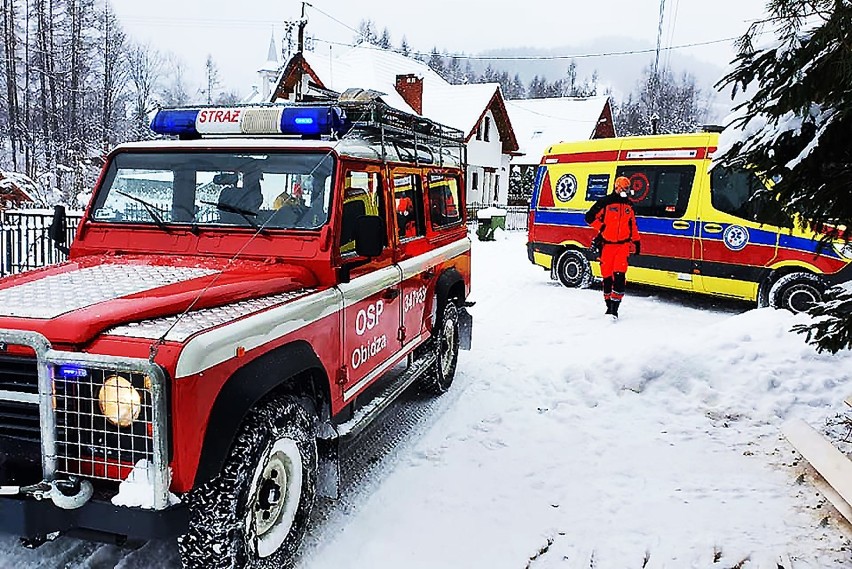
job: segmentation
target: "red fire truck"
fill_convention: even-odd
[[[336,101],[329,104],[161,110],[151,128],[168,139],[122,145],[110,154],[65,263],[0,280],[0,531],[17,535],[33,546],[62,534],[141,539],[177,536],[182,560],[187,567],[288,566],[303,536],[318,487],[327,487],[341,446],[351,441],[398,395],[413,383],[437,395],[451,387],[460,348],[469,349],[473,321],[466,310],[470,286],[470,246],[464,217],[464,134],[422,118],[396,111],[377,101],[358,103]],[[62,248],[64,211],[57,207],[52,234]],[[411,206],[402,219],[395,205],[404,198]]]

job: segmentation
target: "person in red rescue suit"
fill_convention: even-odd
[[[416,236],[416,226],[414,216],[414,206],[410,197],[404,195],[401,197],[397,197],[396,202],[397,216],[399,232],[401,238],[406,238]]]
[[[600,268],[603,281],[603,291],[607,309],[606,313],[617,319],[620,304],[624,296],[626,284],[626,275],[631,245],[635,248],[635,253],[640,255],[640,235],[637,228],[633,206],[628,196],[630,182],[625,176],[620,176],[615,179],[613,192],[597,201],[585,215],[585,222],[597,230],[602,239],[602,248],[600,260]]]

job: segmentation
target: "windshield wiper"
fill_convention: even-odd
[[[168,226],[160,216],[155,206],[143,199],[119,190],[115,190],[115,192],[141,204],[159,228],[166,232],[170,232]]]
[[[257,223],[253,218],[257,216],[257,212],[256,212],[233,205],[219,202],[213,202],[202,200],[198,200],[204,204],[214,206],[220,211],[239,215],[254,229],[261,234],[266,234],[266,230],[259,225]]]

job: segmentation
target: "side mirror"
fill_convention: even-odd
[[[67,219],[65,207],[61,205],[57,205],[54,209],[52,221],[48,229],[48,238],[53,241],[58,250],[65,254],[69,254],[69,249],[67,246]]]
[[[386,235],[383,220],[378,216],[368,216],[364,215],[357,218],[354,230],[355,244],[356,253],[360,256],[367,257],[376,257],[380,255],[384,247]]]

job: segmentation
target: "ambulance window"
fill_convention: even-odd
[[[436,229],[458,224],[462,221],[460,201],[459,184],[457,177],[442,174],[431,174],[428,178],[429,211],[432,228]]]
[[[654,217],[677,218],[682,217],[686,210],[696,170],[695,166],[633,166],[617,168],[616,176],[626,176],[631,182],[631,198],[637,215]]]
[[[424,202],[420,176],[415,174],[395,174],[393,180],[395,207],[398,233],[400,240],[404,240],[425,235],[425,218],[423,206]]]
[[[341,226],[340,251],[341,255],[355,254],[355,229],[358,219],[363,216],[378,216],[385,219],[380,180],[379,174],[375,172],[348,171],[344,179],[343,209]]]
[[[781,205],[753,172],[736,168],[725,168],[718,166],[711,171],[711,205],[719,211],[752,221],[783,227],[792,227],[791,218],[782,211]]]

